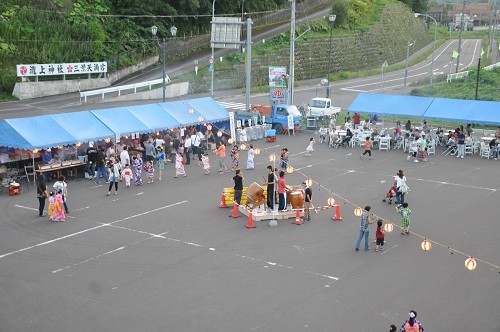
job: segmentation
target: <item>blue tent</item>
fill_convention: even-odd
[[[4,120],[7,123],[21,136],[29,143],[19,148],[24,149],[41,149],[54,147],[60,145],[66,145],[73,144],[79,141],[79,140],[69,133],[69,132],[53,119],[51,115],[43,115],[45,116],[40,116],[25,118],[8,119]]]
[[[483,124],[491,124],[500,125],[500,102],[487,101],[465,100],[456,99],[434,98],[434,100],[424,115],[425,118],[461,122]]]
[[[213,123],[214,122],[227,121],[229,118],[228,111],[218,104],[214,99],[209,97],[201,98],[187,100],[186,103],[200,113],[204,118],[204,122],[209,122]]]
[[[93,114],[107,127],[116,134],[125,135],[138,132],[141,133],[148,133],[152,131],[148,126],[141,121],[134,115],[125,107],[117,107],[119,108],[102,109],[89,111]]]
[[[66,113],[50,115],[53,119],[69,132],[80,142],[94,141],[114,137],[114,133],[89,111]]]
[[[179,122],[181,126],[185,126],[196,125],[206,121],[203,115],[193,108],[189,106],[187,102],[183,101],[175,101],[173,102],[159,103],[160,106]],[[200,117],[204,119],[200,121]]]
[[[140,105],[128,107],[129,112],[131,113],[150,128],[150,132],[154,131],[179,127],[182,125],[158,104],[147,104],[145,105]]]
[[[403,117],[407,116],[422,117],[425,112],[432,102],[434,98],[396,95],[378,94],[360,93],[349,107],[348,111],[352,113],[365,113],[387,115],[394,115]]]
[[[28,141],[21,135],[9,124],[4,120],[0,122],[0,146],[12,148],[16,148],[20,149],[31,150],[35,149],[32,144]]]

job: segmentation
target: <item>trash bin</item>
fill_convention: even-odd
[[[317,118],[315,117],[307,117],[306,122],[306,129],[309,130],[317,130]]]

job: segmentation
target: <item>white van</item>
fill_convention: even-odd
[[[310,100],[308,104],[308,109],[307,116],[315,116],[317,117],[322,116],[330,117],[334,116],[340,112],[342,108],[333,106],[330,98],[321,98],[317,97]]]

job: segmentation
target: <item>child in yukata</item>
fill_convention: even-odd
[[[142,185],[142,174],[143,162],[142,158],[140,154],[137,154],[137,156],[133,158],[134,167],[135,167],[134,177],[134,181],[137,186]]]
[[[210,172],[210,164],[208,152],[205,152],[203,156],[202,155],[202,160],[203,168],[205,171],[205,175],[208,175]]]
[[[48,215],[50,219],[50,221],[55,221],[55,201],[54,192],[50,192],[49,195]]]
[[[147,171],[148,179],[148,184],[154,182],[154,168],[152,162],[148,161],[145,166],[145,170]]]
[[[131,180],[133,177],[133,173],[129,165],[127,164],[126,164],[124,169],[122,172],[122,176],[125,181],[125,183],[126,187],[130,187]]]
[[[61,190],[59,190],[55,196],[55,221],[64,222],[65,220],[65,212],[63,207],[64,205],[64,203]]]

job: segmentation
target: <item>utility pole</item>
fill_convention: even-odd
[[[461,50],[461,39],[464,26],[464,20],[465,10],[466,0],[464,0],[462,10],[461,17],[461,21],[459,35],[458,53],[457,60],[456,69],[456,73],[460,72],[459,71],[459,62]]]
[[[291,3],[291,14],[290,37],[290,70],[288,82],[288,105],[293,105],[294,101],[293,102],[294,84],[294,71],[295,49],[295,19],[296,11],[295,0],[289,0]]]

